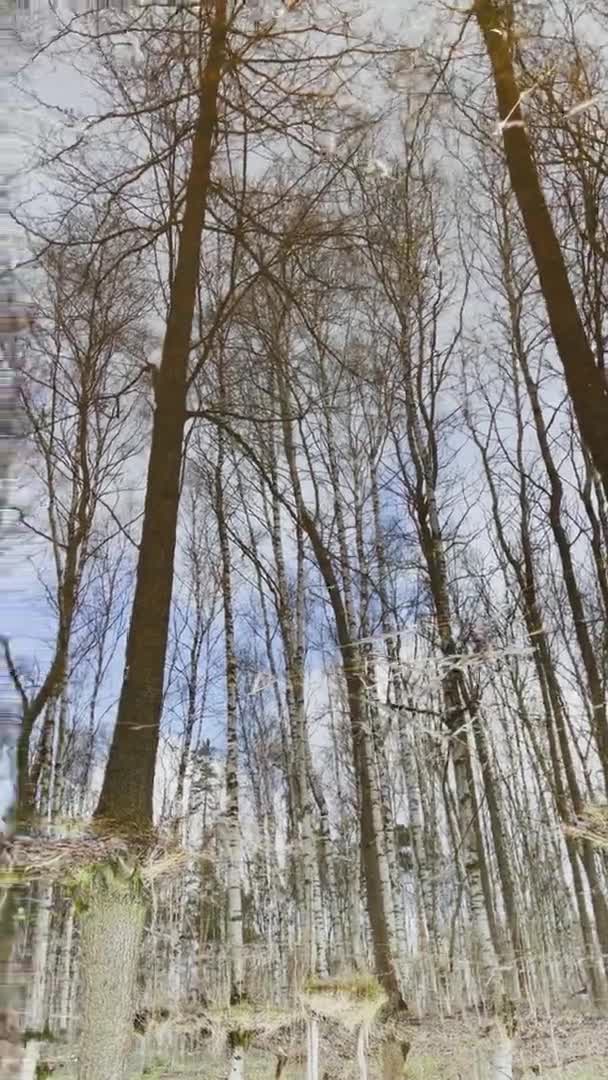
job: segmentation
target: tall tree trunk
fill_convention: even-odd
[[[224,501],[223,485],[224,435],[221,429],[218,434],[219,444],[218,457],[215,472],[214,507],[217,521],[222,567],[222,592],[223,604],[226,682],[226,815],[228,831],[228,885],[227,896],[228,942],[230,962],[230,1000],[232,1005],[238,1005],[243,997],[243,936],[241,890],[241,857],[239,795],[239,765],[236,646],[234,620],[231,556]]]
[[[364,669],[359,649],[353,637],[353,619],[349,619],[344,595],[335,572],[331,556],[324,543],[314,518],[306,507],[297,470],[295,449],[289,416],[289,399],[282,372],[278,372],[285,450],[296,503],[297,519],[309,540],[325,585],[334,616],[344,675],[352,734],[355,765],[360,787],[360,831],[368,910],[371,926],[377,975],[396,1008],[405,1008],[396,956],[391,884],[384,846],[382,812],[375,774],[373,748],[365,720]],[[345,555],[341,565],[346,571],[348,563]]]
[[[498,494],[487,451],[473,429],[472,434],[481,456],[490,494],[493,518],[499,545],[520,589],[524,619],[532,650],[532,656],[541,692],[547,725],[553,772],[553,791],[559,816],[565,825],[571,822],[573,813],[582,814],[583,804],[573,760],[560,689],[544,624],[543,614],[539,600],[534,558],[529,528],[530,510],[527,497],[527,483],[521,455],[523,428],[520,422],[518,429],[518,447],[521,554],[517,556],[508,541],[500,514]],[[577,888],[576,883],[580,876],[577,851],[571,840],[566,845],[572,871],[591,984],[597,988],[598,999],[602,998],[604,991],[596,972],[595,947],[583,888]],[[605,958],[608,929],[607,904],[600,885],[595,855],[590,844],[583,842],[581,856],[590,889],[598,936]],[[562,769],[565,774],[570,804],[562,780]]]
[[[209,45],[198,88],[198,113],[193,135],[177,261],[170,291],[169,308],[158,380],[135,591],[117,719],[96,817],[124,835],[146,837],[152,829],[155,761],[158,746],[173,577],[187,398],[189,354],[200,267],[200,257],[218,118],[218,97],[225,59],[228,20],[226,0],[216,0],[210,14]],[[81,960],[83,975],[83,1027],[78,1080],[123,1080],[130,1038],[139,951],[145,911],[143,891],[126,890],[111,873],[105,889],[98,889],[89,896],[81,943]]]
[[[88,905],[82,915],[80,924],[82,1008],[81,1036],[78,1066],[78,1080],[124,1080],[133,1043],[133,1019],[138,963],[146,910],[143,894],[135,883],[97,880],[88,892]]]
[[[474,0],[473,8],[485,45],[492,69],[509,175],[535,262],[553,337],[563,367],[567,387],[582,436],[608,495],[608,386],[604,374],[597,365],[580,315],[569,278],[564,255],[559,243],[543,191],[525,123],[521,93],[514,68],[513,53],[515,40],[514,7],[512,0]]]
[[[310,539],[329,594],[336,624],[345,678],[349,713],[352,729],[355,764],[360,784],[360,830],[368,909],[372,933],[377,974],[389,996],[399,1008],[404,1006],[392,924],[391,883],[383,841],[383,825],[380,795],[375,778],[373,747],[366,728],[363,688],[363,668],[356,644],[352,640],[330,558],[320,538],[314,522],[307,510],[300,504],[301,521]]]
[[[412,485],[413,508],[433,606],[439,646],[444,661],[441,681],[445,725],[451,736],[451,751],[458,809],[459,825],[467,884],[472,927],[476,940],[484,981],[492,981],[497,969],[493,909],[489,892],[486,859],[479,817],[473,770],[471,764],[468,728],[470,722],[477,722],[477,707],[465,690],[458,664],[454,625],[444,541],[437,502],[436,471],[437,450],[434,431],[429,429],[423,433],[418,412],[418,389],[407,340],[403,340],[402,365],[406,388],[407,435],[415,479]]]
[[[492,765],[487,735],[478,716],[473,725],[473,735],[482,776],[484,794],[488,805],[493,842],[504,904],[508,930],[510,937],[517,978],[513,980],[510,969],[505,976],[512,999],[518,998],[519,988],[523,989],[523,971],[524,947],[518,899],[508,843],[505,833],[499,795],[499,784]]]
[[[525,351],[522,347],[518,352],[518,357],[531,406],[539,444],[549,480],[550,490],[549,518],[561,562],[564,582],[571,610],[575,635],[587,678],[592,720],[591,725],[604,778],[605,788],[608,793],[608,721],[604,687],[587,623],[587,614],[577,578],[571,545],[563,520],[563,505],[564,497],[563,484],[551,452],[549,440],[536,385],[531,377]]]
[[[70,1005],[72,989],[76,981],[76,975],[73,969],[73,960],[72,953],[74,930],[74,904],[70,900],[66,918],[66,927],[62,939],[62,957],[63,963],[60,981],[61,989],[58,1002],[59,1022],[59,1029],[61,1033],[71,1032],[72,1021]]]
[[[170,291],[168,316],[158,376],[143,520],[134,599],[127,642],[125,669],[113,739],[96,816],[114,822],[122,831],[149,830],[153,819],[154,771],[158,744],[174,565],[188,380],[188,361],[199,274],[199,266],[218,116],[218,94],[225,58],[228,21],[226,0],[215,0],[210,31],[209,53],[200,76],[198,114],[194,132],[176,268]]]

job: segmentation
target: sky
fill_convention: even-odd
[[[28,198],[39,186],[39,177],[31,171],[33,149],[39,142],[48,125],[60,120],[51,106],[95,112],[95,102],[83,80],[49,51],[37,57],[34,69],[26,68],[26,75],[21,77],[21,90],[17,93],[11,79],[22,67],[36,45],[38,34],[48,33],[47,22],[39,22],[37,13],[44,11],[44,0],[31,0],[31,14],[20,17],[20,29],[26,40],[20,48],[13,34],[14,47],[3,50],[3,59],[0,128],[3,152],[3,168],[14,177],[12,194],[15,204]],[[43,545],[31,538],[25,539],[21,534],[17,545],[13,545],[9,535],[0,554],[0,571],[3,576],[4,607],[2,632],[11,637],[14,654],[29,663],[33,660],[44,670],[49,644],[53,637],[54,619],[46,598],[44,584],[39,575],[49,569],[43,566],[41,556]],[[425,29],[421,6],[404,0],[391,0],[388,4],[375,0],[367,5],[370,24],[381,18],[385,28],[392,29],[409,17],[408,40]],[[3,221],[4,243],[10,246],[16,262],[23,256],[24,248],[17,228],[9,221]],[[319,673],[311,687],[317,710],[323,705],[323,681]],[[122,662],[119,654],[112,680],[118,691]],[[21,486],[19,499],[28,506],[29,492]],[[44,101],[49,108],[42,109],[38,101]],[[262,0],[274,7],[273,0]]]
[[[66,108],[75,107],[81,113],[89,103],[91,113],[96,110],[90,89],[80,76],[47,49],[41,55],[39,48],[41,42],[48,40],[53,24],[48,12],[48,0],[20,0],[20,7],[30,9],[18,12],[16,27],[11,28],[7,21],[2,33],[8,48],[3,48],[0,60],[0,144],[2,148],[2,172],[10,177],[10,195],[13,205],[28,201],[40,186],[40,179],[32,169],[33,151],[49,127],[60,121],[52,106]],[[25,541],[20,535],[18,550],[7,539],[0,554],[0,570],[4,577],[4,630],[13,640],[16,653],[35,653],[41,660],[52,623],[39,576],[39,544]],[[390,0],[386,4],[373,0],[367,5],[371,24],[375,24],[381,15],[385,27],[401,21],[403,9],[418,7],[409,0]],[[21,230],[4,214],[0,227],[1,243],[12,252],[13,262],[18,264],[26,255]],[[85,10],[86,0],[72,0],[57,6],[62,19],[69,19],[71,12]],[[260,0],[259,6],[280,9],[282,0]],[[19,498],[28,506],[28,493],[20,485]],[[45,197],[38,192],[36,206],[42,205]],[[29,63],[32,52],[36,52],[35,65]],[[21,86],[16,89],[15,76]]]

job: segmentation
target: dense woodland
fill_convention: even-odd
[[[224,1041],[217,1073],[200,1068],[197,1077],[289,1076],[298,1054],[309,1077],[406,1076],[418,1025],[439,1017],[467,1016],[489,1048],[465,1075],[513,1080],[521,1017],[567,1007],[582,993],[599,1014],[608,1005],[608,869],[603,812],[608,798],[608,19],[603,2],[575,0],[368,5],[201,0],[56,17],[52,28],[14,23],[24,62],[13,81],[48,119],[30,150],[35,167],[13,197],[11,214],[28,243],[28,258],[3,270],[3,561],[23,576],[49,631],[45,642],[29,639],[22,619],[4,619],[0,1052],[4,1076],[41,1077],[54,1037],[77,1080],[119,1080],[139,1074],[134,1044],[155,1030],[170,1056]],[[89,98],[46,109],[36,73],[50,59],[87,85]],[[250,1071],[259,1047],[269,1052],[267,1072]]]

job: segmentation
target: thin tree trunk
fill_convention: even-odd
[[[538,595],[535,567],[529,530],[529,509],[524,469],[521,454],[523,431],[520,423],[518,430],[518,449],[520,484],[520,528],[522,548],[521,558],[517,558],[507,539],[500,516],[498,495],[486,448],[482,445],[476,432],[472,429],[472,434],[480,453],[490,493],[493,516],[498,542],[520,588],[525,625],[533,650],[532,655],[541,692],[547,724],[554,782],[554,794],[559,815],[564,824],[570,823],[573,809],[575,814],[582,814],[583,805],[573,761],[560,690],[551,656]],[[595,955],[596,951],[583,888],[576,885],[580,875],[576,850],[571,840],[567,840],[566,844],[572,872],[590,980],[600,1001],[604,997],[603,980],[597,976]],[[590,844],[583,842],[581,856],[589,884],[598,935],[605,957],[608,928],[606,904],[599,882],[594,852]],[[571,801],[569,806],[562,780],[562,766],[564,771]]]
[[[239,1004],[243,996],[243,945],[241,883],[241,858],[239,796],[239,769],[237,691],[237,669],[233,604],[231,558],[223,494],[223,434],[220,430],[218,458],[215,473],[214,507],[217,519],[222,565],[222,585],[226,678],[226,709],[227,713],[226,736],[226,813],[228,832],[228,938],[230,961],[230,1000],[233,1005]]]
[[[359,1080],[369,1080],[369,1064],[368,1060],[369,1046],[369,1024],[365,1021],[359,1026],[357,1040],[357,1059],[359,1071]]]
[[[522,970],[521,966],[524,951],[519,906],[519,898],[517,894],[508,844],[506,839],[498,793],[499,785],[491,763],[487,737],[481,721],[478,717],[473,726],[473,734],[482,776],[484,791],[489,811],[493,842],[499,874],[508,930],[510,937],[517,978],[513,979],[509,970],[504,979],[509,985],[511,997],[515,999],[520,994]]]
[[[283,433],[285,450],[295,498],[297,520],[310,542],[325,585],[334,616],[345,681],[352,734],[355,765],[360,784],[360,828],[369,918],[371,924],[377,975],[396,1008],[405,1008],[396,959],[391,889],[383,840],[382,814],[374,773],[371,741],[365,722],[363,668],[359,651],[353,639],[353,621],[349,619],[344,597],[337,578],[331,558],[314,520],[305,504],[298,473],[289,412],[288,396],[282,371],[278,368],[279,396],[283,417]],[[343,558],[345,572],[349,563]]]
[[[72,949],[74,925],[74,905],[70,901],[67,917],[67,925],[63,939],[63,969],[61,981],[59,1000],[59,1031],[68,1033],[70,1029],[70,1005],[71,987],[75,981],[75,977],[72,967]]]
[[[220,429],[218,433],[218,456],[215,470],[214,507],[217,520],[222,572],[221,587],[223,603],[226,693],[226,815],[228,834],[227,937],[230,968],[230,1006],[239,1006],[244,998],[242,893],[241,888],[241,827],[239,805],[238,685],[238,676],[234,619],[231,554],[224,497],[224,432]],[[230,1080],[245,1080],[245,1044],[238,1031],[234,1030],[231,1035],[230,1046],[231,1051]],[[221,401],[225,400],[223,356],[219,360]]]
[[[482,834],[479,819],[474,777],[470,759],[468,724],[477,720],[477,708],[463,689],[463,681],[457,669],[457,652],[454,641],[453,619],[443,538],[436,497],[436,490],[434,433],[429,433],[430,447],[425,443],[416,409],[416,387],[407,345],[405,342],[402,360],[407,389],[407,433],[415,475],[414,509],[433,602],[439,645],[443,658],[442,692],[446,727],[451,734],[451,748],[458,809],[459,825],[469,898],[469,906],[484,982],[492,981],[496,966],[494,923]]]
[[[316,1017],[309,1015],[306,1020],[307,1042],[307,1071],[306,1080],[319,1080],[319,1023]]]
[[[279,589],[277,612],[284,650],[286,670],[286,699],[294,748],[294,777],[300,829],[299,857],[296,863],[297,884],[303,920],[303,961],[305,973],[323,974],[326,968],[322,911],[315,895],[315,881],[317,877],[316,858],[312,819],[312,803],[313,793],[310,778],[308,740],[304,691],[304,545],[302,527],[296,523],[296,544],[297,566],[295,609],[291,605],[282,538],[280,502],[273,491],[271,532]],[[273,479],[277,474],[276,449],[272,439],[269,450]]]

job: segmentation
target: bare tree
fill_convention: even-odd
[[[486,48],[492,71],[509,175],[534,258],[553,337],[563,368],[566,382],[583,439],[608,494],[608,453],[604,433],[608,425],[608,386],[592,350],[575,298],[564,255],[552,221],[527,130],[521,90],[515,68],[517,51],[514,32],[516,4],[499,0],[475,0],[474,13]]]

